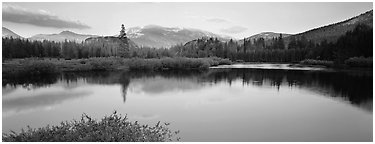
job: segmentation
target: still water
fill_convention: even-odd
[[[129,120],[136,120],[143,124],[155,124],[159,121],[171,123],[170,128],[174,130],[180,130],[181,141],[372,141],[372,129],[373,125],[372,110],[372,72],[338,72],[295,70],[223,68],[204,71],[181,71],[149,72],[87,72],[65,73],[58,75],[38,77],[23,77],[3,78],[2,99],[2,131],[7,133],[11,130],[18,131],[28,125],[34,128],[50,125],[55,125],[62,121],[79,119],[81,114],[85,113],[97,119],[110,114],[115,110],[124,115],[128,114]]]

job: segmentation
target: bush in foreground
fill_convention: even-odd
[[[346,60],[345,59],[345,64],[351,67],[360,67],[369,68],[373,66],[373,61],[372,57],[367,58],[361,57],[353,57],[351,58],[350,58]]]
[[[106,116],[98,122],[85,114],[82,115],[81,120],[78,121],[76,120],[69,122],[61,122],[61,124],[57,126],[48,126],[36,129],[28,127],[27,131],[23,130],[18,134],[12,131],[12,134],[3,134],[3,141],[6,142],[145,142],[143,141],[152,142],[157,142],[172,141],[172,138],[179,132],[173,132],[166,127],[170,124],[165,123],[161,125],[159,121],[155,126],[141,125],[137,122],[129,122],[126,116],[123,117],[115,112],[112,115]],[[180,138],[176,138],[177,142]]]

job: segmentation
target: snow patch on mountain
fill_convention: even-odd
[[[143,27],[132,27],[134,28],[130,28],[126,30],[126,32],[129,38],[138,38],[144,35],[142,32]]]

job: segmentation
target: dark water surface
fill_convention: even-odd
[[[2,131],[7,133],[11,130],[18,131],[28,125],[35,128],[45,126],[49,124],[55,125],[62,121],[75,119],[79,119],[82,113],[86,113],[97,119],[110,114],[115,110],[122,114],[127,114],[131,121],[136,120],[144,124],[155,124],[159,121],[171,123],[170,127],[174,130],[180,130],[181,141],[372,141],[372,129],[373,125],[372,110],[372,72],[336,72],[259,69],[231,69],[221,68],[201,72],[195,71],[136,72],[81,72],[39,77],[13,77],[3,78],[2,99]]]

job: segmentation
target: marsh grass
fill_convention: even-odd
[[[30,61],[26,63],[26,66],[24,70],[26,74],[27,73],[28,73],[32,75],[37,75],[50,74],[54,74],[59,72],[58,68],[53,63],[45,61]]]
[[[60,125],[54,126],[48,126],[36,129],[28,127],[27,126],[27,130],[23,130],[19,133],[13,132],[13,131],[9,134],[3,134],[3,142],[156,142],[175,141],[179,141],[180,138],[176,137],[179,131],[171,131],[168,127],[169,123],[160,124],[162,123],[158,122],[155,126],[141,125],[137,121],[133,122],[128,121],[127,115],[123,117],[115,112],[109,116],[105,116],[105,117],[98,121],[85,114],[82,115],[80,120],[75,120],[68,122],[61,122]]]
[[[353,57],[351,58],[350,58],[346,60],[345,59],[345,64],[351,67],[355,67],[370,68],[373,66],[373,61],[372,57],[367,58],[363,57]]]
[[[158,58],[146,59],[137,58],[127,59],[116,57],[96,57],[98,58],[80,59],[73,59],[69,60],[52,58],[40,59],[36,58],[18,59],[8,60],[2,65],[3,69],[3,74],[7,74],[20,73],[26,72],[34,75],[41,74],[54,73],[64,71],[100,71],[123,70],[150,70],[154,71],[169,70],[202,70],[207,69],[211,66],[214,66],[233,63],[228,59],[224,59],[215,57],[207,58],[199,58],[171,57]]]
[[[310,59],[306,59],[302,61],[301,60],[300,64],[309,65],[319,65],[323,66],[330,67],[334,66],[334,62],[333,61],[319,60]]]
[[[54,63],[47,61],[42,60],[30,59],[31,60],[17,61],[16,63],[12,64],[4,64],[3,62],[2,69],[3,75],[14,75],[14,74],[30,76],[40,75],[44,75],[55,74],[60,72],[58,68]]]
[[[211,66],[216,66],[222,64],[231,64],[231,61],[227,59],[213,58],[191,58],[179,57],[173,58],[165,57],[167,58],[153,59],[141,59],[137,58],[131,59],[129,60],[128,65],[130,70],[151,70],[155,71],[162,70],[196,70],[200,69],[202,70],[207,69]]]

